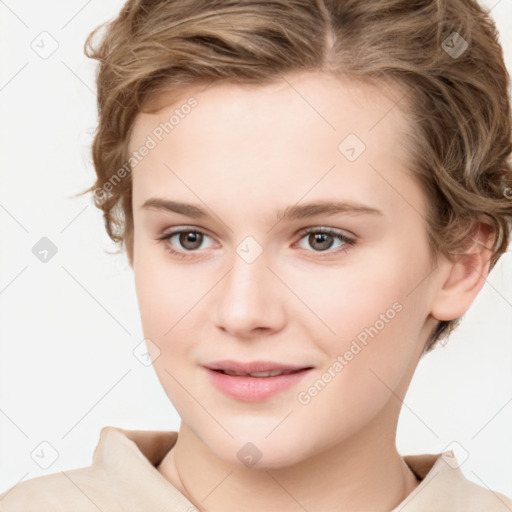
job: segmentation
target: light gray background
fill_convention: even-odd
[[[132,275],[124,255],[114,256],[105,253],[116,249],[104,231],[102,218],[88,197],[68,198],[93,183],[94,173],[88,152],[96,120],[94,83],[95,63],[83,56],[83,40],[96,25],[116,15],[123,3],[119,0],[24,1],[0,0],[0,160],[1,164],[0,203],[1,240],[0,309],[1,352],[0,357],[0,491],[37,476],[90,465],[101,427],[109,425],[138,429],[178,430],[180,419],[159,384],[152,367],[144,365],[132,354],[143,338]],[[452,448],[467,479],[512,497],[512,258],[509,251],[497,265],[460,328],[445,347],[440,347],[421,361],[404,404],[398,428],[398,448],[401,454],[437,452]],[[493,9],[510,71],[512,67],[512,0],[482,2]],[[43,237],[48,237],[59,250],[46,264],[36,259],[31,248]],[[45,59],[37,54],[51,49],[58,44],[56,51]]]

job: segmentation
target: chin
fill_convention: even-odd
[[[261,434],[253,429],[248,429],[244,432],[231,432],[234,437],[230,438],[222,435],[222,439],[203,437],[203,441],[209,450],[219,458],[230,464],[242,467],[261,469],[276,469],[294,465],[311,456],[307,451],[304,435],[293,436],[288,433],[280,433],[274,432],[268,435],[276,425],[275,421],[272,427],[265,430],[265,434]]]

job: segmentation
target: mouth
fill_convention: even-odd
[[[276,375],[290,373],[311,368],[311,365],[290,364],[271,361],[257,361],[243,362],[232,360],[221,360],[206,364],[205,367],[211,370],[223,372],[227,374],[238,375],[242,376],[247,375],[266,377],[275,375],[267,375],[267,373],[273,373]]]
[[[258,361],[247,363],[243,363],[232,361],[219,361],[205,366],[211,382],[216,389],[230,398],[247,402],[256,402],[263,401],[284,391],[294,386],[313,370],[313,366],[292,365],[272,362]]]
[[[310,368],[303,368],[295,370],[273,370],[269,371],[249,372],[238,372],[230,370],[212,370],[227,375],[241,377],[252,377],[259,378],[274,377],[282,375],[287,375],[299,372]]]

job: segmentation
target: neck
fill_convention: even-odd
[[[177,442],[158,467],[159,471],[201,511],[222,512],[273,510],[287,511],[312,510],[363,512],[368,510],[387,512],[400,504],[420,483],[396,450],[395,441],[395,429],[383,429],[383,417],[376,417],[374,422],[350,438],[327,450],[291,466],[276,468],[251,468],[233,465],[215,456],[185,424],[181,424]]]

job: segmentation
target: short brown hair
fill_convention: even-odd
[[[111,240],[126,248],[130,266],[133,262],[133,226],[131,173],[127,171],[129,137],[136,114],[147,110],[150,100],[163,91],[180,94],[196,84],[227,81],[242,84],[262,85],[278,80],[287,72],[318,71],[369,82],[390,81],[406,92],[409,100],[407,112],[414,126],[408,141],[413,163],[411,171],[420,182],[431,204],[426,222],[430,246],[448,256],[459,253],[479,220],[486,219],[494,234],[490,257],[491,269],[508,246],[512,216],[511,119],[508,76],[494,23],[488,11],[472,0],[211,0],[128,0],[115,20],[99,25],[89,36],[85,44],[85,55],[100,62],[97,80],[99,121],[92,147],[92,155],[97,177],[96,182],[82,194],[94,191],[94,204],[103,211],[106,230]],[[460,319],[439,322],[424,349],[429,352],[437,340],[448,335]],[[123,178],[112,186],[115,173],[124,168]],[[106,29],[97,43],[93,41],[101,29]]]

